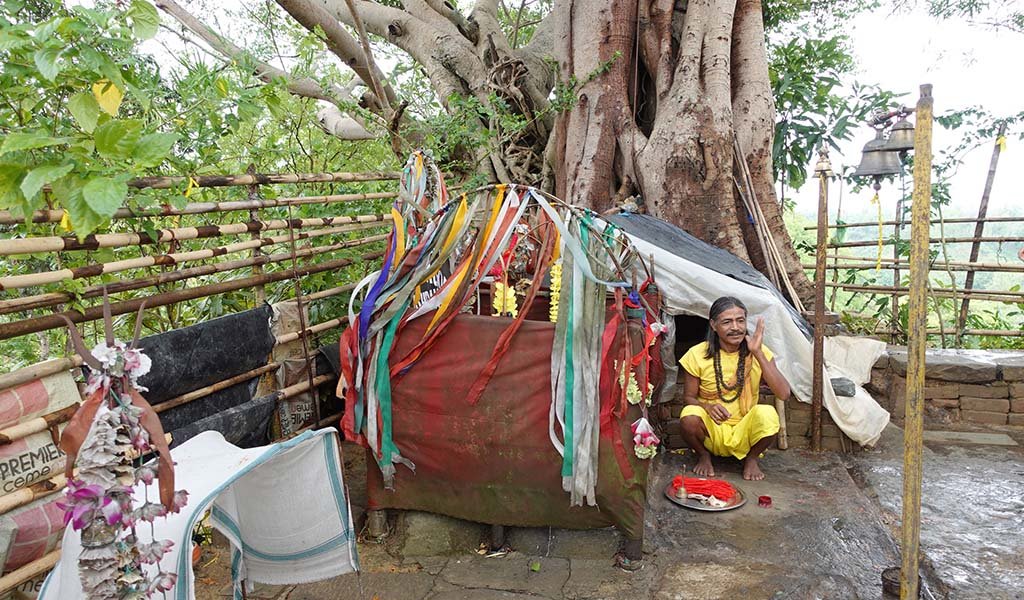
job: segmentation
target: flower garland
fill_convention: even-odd
[[[643,416],[631,425],[631,430],[633,434],[634,448],[634,452],[637,457],[642,460],[646,460],[654,457],[657,452],[657,447],[660,442],[648,420]]]
[[[494,282],[494,296],[492,300],[492,306],[494,310],[493,316],[497,316],[508,315],[515,319],[518,315],[518,309],[515,289],[501,282]]]
[[[635,375],[632,371],[628,371],[628,381],[626,381],[626,373],[620,374],[620,384],[626,388],[626,397],[628,402],[632,405],[639,405],[642,403],[646,406],[651,406],[653,386],[648,381],[646,393],[641,392],[637,381]]]
[[[562,285],[562,260],[558,259],[552,265],[550,269],[549,306],[549,320],[553,323],[557,322],[561,289]]]
[[[64,500],[59,506],[65,511],[64,523],[81,532],[82,551],[78,558],[80,579],[85,598],[106,600],[143,599],[173,589],[177,574],[161,570],[158,563],[173,546],[172,540],[155,540],[153,525],[154,519],[179,510],[187,503],[187,491],[176,490],[166,503],[151,502],[147,487],[142,505],[135,506],[132,496],[133,487],[141,482],[147,486],[157,478],[157,467],[149,463],[136,467],[132,459],[164,446],[163,440],[151,440],[152,421],[156,416],[138,393],[138,379],[150,371],[152,362],[140,351],[116,342],[97,346],[91,353],[101,367],[90,372],[86,390],[90,397],[77,416],[88,415],[87,407],[96,407],[91,424],[82,422],[88,429],[74,462],[78,469],[77,478],[69,478]],[[142,523],[149,523],[150,542],[141,541],[138,530]],[[143,565],[156,565],[155,572]]]

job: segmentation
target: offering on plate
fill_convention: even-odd
[[[736,495],[736,489],[726,481],[700,478],[686,478],[678,474],[672,481],[672,488],[677,498],[682,499],[687,498],[696,500],[706,505],[718,508],[728,506]]]

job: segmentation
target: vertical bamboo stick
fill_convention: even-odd
[[[931,198],[932,134],[932,85],[926,83],[920,87],[921,95],[916,109],[914,180],[911,226],[908,356],[906,387],[902,513],[902,554],[900,600],[917,600],[919,592],[920,512],[921,508],[924,369],[925,365],[927,302],[926,288],[929,253],[929,221]]]
[[[825,278],[827,251],[828,225],[828,188],[831,171],[827,148],[823,147],[819,153],[819,159],[815,169],[819,182],[818,220],[815,279],[813,350],[812,405],[811,433],[812,431],[811,450],[817,452],[821,451],[821,416],[824,382],[824,360],[823,353],[825,318]]]
[[[977,261],[980,249],[980,239],[983,234],[989,199],[1002,147],[1000,140],[1005,134],[1006,128],[1006,123],[1002,122],[999,127],[981,200],[974,234],[975,240],[972,244],[968,262],[973,263]],[[966,324],[970,300],[970,296],[965,296],[961,304],[957,325],[957,346],[959,346]],[[965,278],[964,289],[968,291],[973,288],[974,272],[969,270]]]

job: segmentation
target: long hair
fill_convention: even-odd
[[[715,320],[723,312],[731,308],[739,308],[743,310],[746,315],[747,309],[743,302],[734,297],[725,296],[717,299],[711,306],[709,312],[709,323],[706,337],[707,347],[705,358],[712,358],[717,355],[720,348],[720,343],[718,335],[711,326],[711,322]],[[741,343],[741,353],[746,354],[747,343],[745,338]]]

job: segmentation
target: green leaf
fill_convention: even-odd
[[[133,156],[134,160],[139,166],[146,167],[153,167],[158,165],[163,161],[178,138],[177,134],[165,133],[154,133],[142,137],[136,146]]]
[[[5,208],[9,208],[15,205],[20,200],[19,195],[20,190],[19,186],[19,182],[24,172],[24,166],[11,163],[0,163],[0,207]]]
[[[80,239],[95,230],[105,220],[88,206],[83,195],[83,179],[73,176],[67,176],[56,181],[51,184],[54,197],[62,207],[66,209],[70,218],[71,224],[76,234]]]
[[[20,186],[25,198],[29,199],[33,198],[44,185],[52,182],[62,177],[71,171],[73,167],[72,163],[59,165],[51,164],[36,167],[27,173]]]
[[[43,77],[49,81],[53,81],[61,69],[57,62],[60,50],[56,48],[41,48],[35,52],[33,58],[36,66]]]
[[[123,120],[113,119],[95,128],[94,136],[97,151],[103,158],[114,159],[124,159],[129,158],[139,139],[142,127],[141,121],[135,120]]]
[[[38,131],[32,131],[30,132],[16,132],[8,135],[0,146],[0,155],[10,152],[40,148],[68,143],[72,139],[68,138],[58,138],[50,136]]]
[[[97,176],[88,180],[82,188],[82,193],[84,201],[95,213],[104,218],[110,217],[121,207],[128,192],[127,186],[124,182],[107,177]]]
[[[132,18],[132,26],[135,36],[142,40],[150,39],[156,35],[160,22],[159,14],[154,6],[146,0],[133,0],[127,14]]]
[[[68,108],[72,115],[84,131],[92,134],[96,127],[100,109],[98,104],[93,94],[89,92],[81,92],[72,96],[68,102]]]

